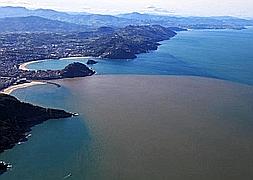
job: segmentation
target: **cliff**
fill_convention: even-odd
[[[20,102],[19,100],[12,96],[4,94],[0,94],[0,152],[3,152],[4,150],[12,148],[15,144],[21,141],[26,141],[27,132],[31,131],[31,127],[38,124],[50,119],[55,119],[71,117],[73,114],[63,111],[65,110],[50,109],[32,105],[28,103]]]

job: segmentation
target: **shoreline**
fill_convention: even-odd
[[[42,60],[36,60],[23,63],[19,65],[19,69],[25,71],[32,71],[26,67],[31,64],[43,62],[51,60],[49,59],[44,59]],[[72,60],[79,59],[85,59],[85,60],[90,58],[101,59],[97,57],[87,56],[85,57],[64,57],[66,58],[52,59],[55,60],[69,60],[74,59]]]
[[[23,63],[19,65],[19,69],[25,71],[29,71],[31,70],[26,67],[29,65],[35,63],[47,61],[48,60],[33,60],[35,61],[31,61],[24,63]]]
[[[47,81],[37,81],[35,80],[30,82],[14,85],[12,85],[0,91],[0,93],[6,94],[9,95],[13,92],[19,89],[21,89],[31,87],[37,85],[45,85],[49,84],[54,85],[58,87],[62,87],[61,86],[58,82],[62,80],[77,79],[82,78],[84,77],[77,77],[75,78],[71,78],[55,79]],[[252,85],[238,82],[231,81],[223,79],[208,77],[201,76],[183,75],[153,75],[151,76],[158,77],[167,77],[176,78],[174,77],[181,78],[198,79],[202,80],[201,79],[208,81],[210,81],[214,80],[223,82],[231,84],[243,85],[245,86],[252,87]],[[123,74],[119,75],[116,76],[120,77],[124,76],[126,77],[130,77],[134,76],[136,77],[140,77],[144,76],[148,77],[151,75],[145,75],[133,74],[135,75],[129,74]],[[96,75],[99,77],[106,77],[115,76],[114,74],[111,74],[107,75]],[[45,61],[43,60],[36,60],[38,61],[33,61],[25,63],[23,64],[29,65],[27,64],[34,63],[40,61]],[[81,58],[80,56],[79,58]]]
[[[19,89],[27,88],[32,86],[39,85],[43,85],[47,84],[46,82],[36,81],[31,81],[33,82],[26,83],[15,85],[13,85],[1,91],[1,93],[9,95],[13,92]]]

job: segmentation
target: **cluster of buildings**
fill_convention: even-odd
[[[12,85],[24,77],[28,80],[43,80],[56,79],[60,78],[60,71],[51,70],[43,71],[24,71],[19,69],[19,65],[23,63],[35,60],[50,59],[57,59],[66,57],[81,56],[85,56],[87,53],[85,46],[90,40],[87,36],[83,37],[78,34],[48,33],[2,33],[0,36],[0,90]]]

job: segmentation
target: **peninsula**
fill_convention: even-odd
[[[31,127],[38,124],[50,119],[54,119],[65,118],[73,116],[73,114],[65,111],[61,110],[46,108],[41,107],[32,105],[28,103],[21,102],[14,97],[6,94],[0,94],[0,117],[1,115],[0,123],[0,129],[1,133],[0,138],[0,153],[7,149],[11,148],[17,143],[22,141],[26,141],[27,132],[31,131]]]
[[[62,110],[46,108],[41,107],[32,105],[28,103],[21,102],[14,97],[9,95],[0,93],[0,132],[0,153],[15,146],[15,144],[27,141],[27,137],[29,137],[29,133],[32,127],[45,121],[50,119],[54,119],[67,118],[73,116],[74,114]],[[0,162],[0,174],[8,170],[9,165],[3,162]]]

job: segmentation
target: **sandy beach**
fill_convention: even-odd
[[[38,63],[47,61],[49,60],[34,60],[36,61],[31,61],[21,64],[20,63],[19,69],[21,70],[28,71],[30,70],[26,67],[29,65],[34,63]],[[79,59],[83,59],[87,60],[91,58],[92,58],[94,57],[89,57],[89,56],[87,57],[73,57],[61,58],[58,60],[72,60],[74,61]]]
[[[48,83],[37,81],[33,81],[29,83],[20,84],[11,86],[7,88],[0,92],[7,94],[10,94],[14,91],[16,90],[25,88],[30,87],[36,85],[41,85],[46,84]]]
[[[27,66],[34,63],[46,61],[44,60],[38,60],[36,61],[32,61],[21,64],[19,67],[20,70],[29,71],[29,68],[28,70]]]

